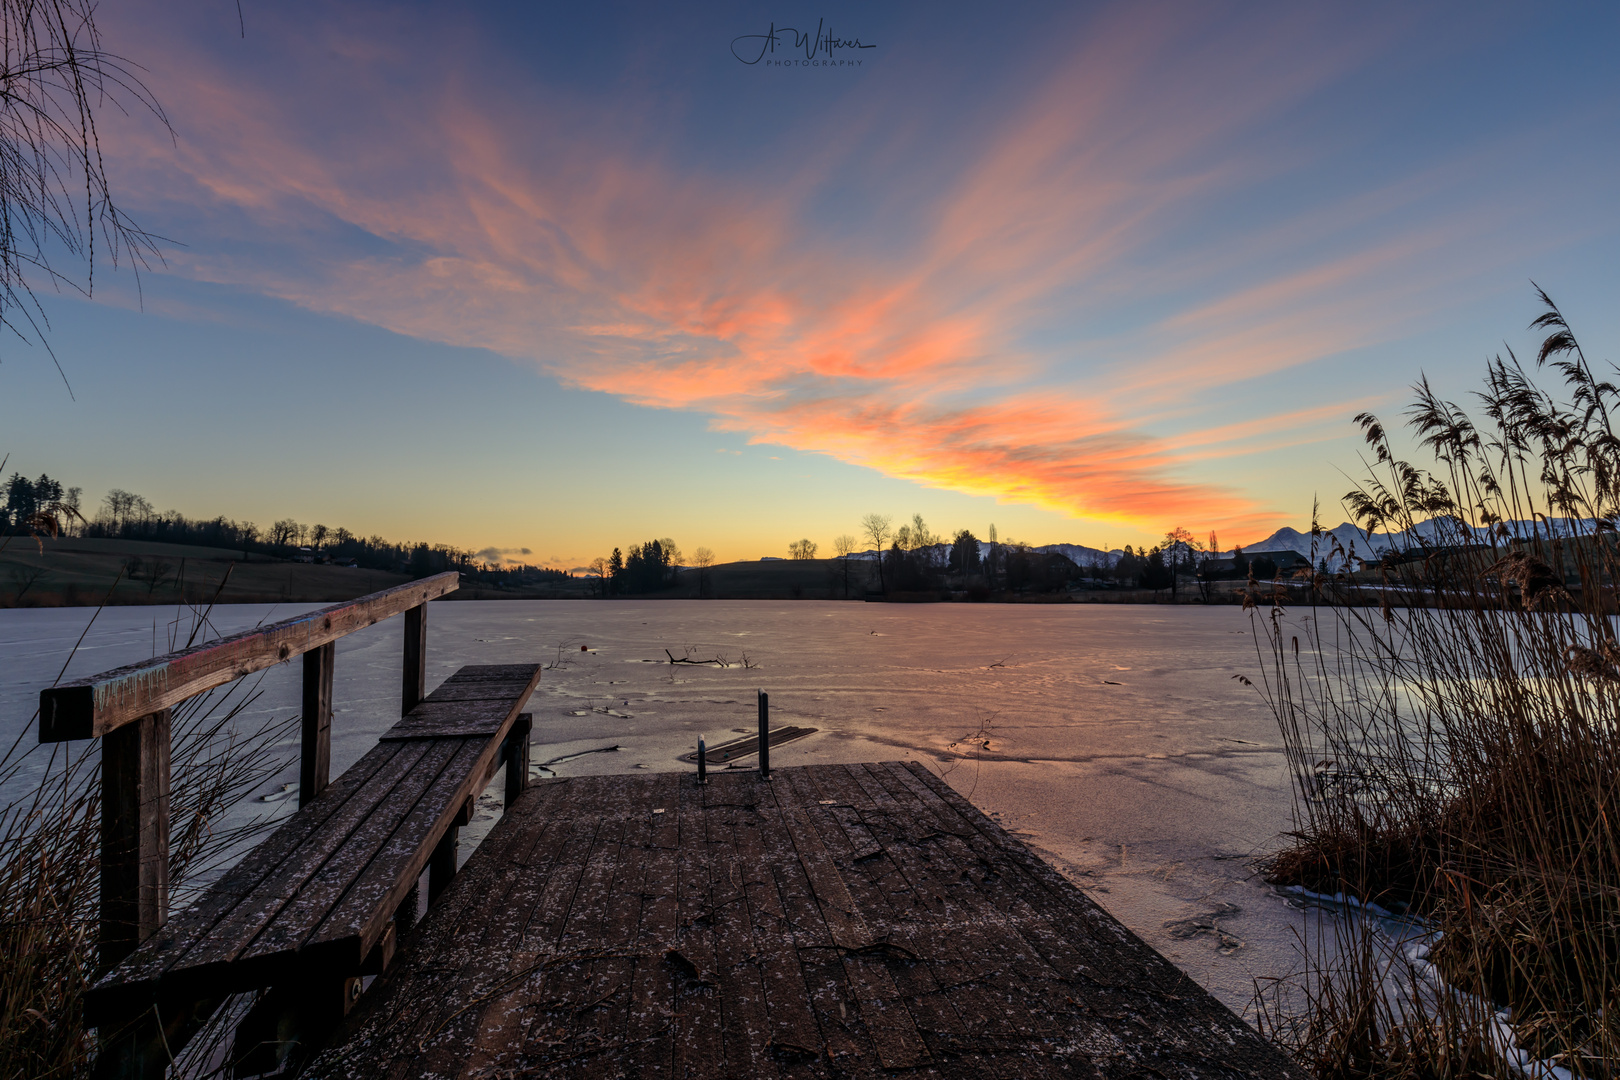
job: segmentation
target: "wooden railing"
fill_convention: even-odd
[[[185,700],[249,674],[303,655],[303,683],[299,805],[313,799],[328,784],[335,642],[339,638],[403,612],[405,619],[402,717],[425,697],[426,603],[458,589],[459,574],[447,572],[143,662],[43,690],[40,698],[39,741],[102,738],[99,965],[109,969],[165,923],[168,911],[168,871],[171,709]]]

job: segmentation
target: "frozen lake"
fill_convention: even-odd
[[[429,608],[429,689],[464,663],[546,662],[549,666],[533,699],[535,762],[615,744],[620,751],[573,758],[553,766],[557,775],[691,768],[676,761],[704,734],[711,746],[754,728],[756,688],[770,693],[773,725],[816,726],[818,734],[772,750],[772,765],[892,759],[921,760],[1020,837],[1135,931],[1240,1013],[1251,998],[1254,976],[1280,975],[1294,966],[1292,931],[1302,918],[1255,879],[1251,859],[1291,826],[1288,776],[1274,722],[1255,692],[1232,676],[1256,674],[1258,663],[1248,617],[1235,607],[656,601],[437,602]],[[398,715],[402,620],[395,619],[338,641],[332,764],[334,776],[365,752]],[[0,609],[0,724],[6,739],[29,739],[38,690],[53,681],[93,613],[82,609]],[[84,676],[167,651],[173,632],[183,645],[191,620],[171,608],[114,608],[98,616],[64,677]],[[298,710],[299,668],[294,664],[270,670],[249,716],[291,716]],[[314,607],[245,605],[214,610],[211,624],[223,634]],[[725,658],[731,667],[669,665],[665,649],[678,657]],[[296,743],[286,746],[289,766],[261,795],[296,780]],[[291,812],[295,799],[251,803],[266,813]]]

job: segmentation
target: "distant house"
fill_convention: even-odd
[[[1286,576],[1298,570],[1311,568],[1310,560],[1305,556],[1290,550],[1275,551],[1246,551],[1244,555],[1250,566],[1262,559],[1270,560],[1276,567],[1278,572]],[[1200,564],[1200,574],[1207,579],[1218,579],[1232,576],[1236,571],[1236,560],[1232,558],[1212,558]]]
[[[765,556],[760,558],[760,562],[773,561],[785,561],[782,557]]]
[[[1280,573],[1289,574],[1301,569],[1309,570],[1313,567],[1309,558],[1291,550],[1271,551],[1247,552],[1246,554],[1252,563],[1261,559],[1269,559],[1277,568]]]

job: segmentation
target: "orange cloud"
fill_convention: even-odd
[[[1273,417],[1156,437],[1131,422],[1120,387],[1172,398],[1232,376],[1277,370],[1366,340],[1365,316],[1322,297],[1385,270],[1427,239],[1351,253],[1287,277],[1232,288],[1159,323],[1154,366],[1109,354],[1087,368],[1086,345],[1041,342],[1063,305],[1123,298],[1142,271],[1131,257],[1187,204],[1261,165],[1211,155],[1213,148],[1352,61],[1354,43],[1300,57],[1283,47],[1296,26],[1229,35],[1223,65],[1268,64],[1270,73],[1206,101],[1195,62],[1166,84],[1164,72],[1201,28],[1121,14],[953,165],[950,180],[913,213],[917,229],[878,238],[824,237],[809,222],[806,182],[766,192],[746,175],[694,169],[619,138],[607,112],[573,102],[567,111],[488,103],[453,69],[440,81],[398,78],[410,51],[360,49],[340,28],[326,44],[348,58],[341,69],[284,72],[285,85],[217,67],[188,83],[175,71],[156,81],[184,136],[176,153],[135,139],[116,148],[146,171],[148,196],[192,199],[253,242],[174,254],[175,269],[198,278],[251,288],[418,337],[529,359],[573,386],[607,392],[640,405],[705,411],[721,429],[858,464],[922,484],[1150,528],[1172,520],[1255,530],[1278,519],[1251,496],[1187,479],[1188,465],[1215,446],[1278,428]],[[353,117],[328,117],[312,132],[310,115],[330,101],[355,102]],[[817,177],[836,165],[822,155],[805,165]]]

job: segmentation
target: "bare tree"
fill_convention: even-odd
[[[37,339],[49,349],[43,331],[49,325],[33,291],[38,282],[92,295],[98,236],[103,257],[115,266],[125,260],[138,272],[153,259],[161,260],[156,238],[141,229],[115,206],[99,143],[98,110],[110,105],[123,111],[127,102],[147,110],[168,128],[164,111],[123,58],[104,50],[94,19],[97,0],[0,0],[0,324],[26,342]],[[52,265],[52,250],[84,263],[83,283]],[[72,393],[59,361],[56,368]]]
[[[713,565],[715,556],[712,551],[706,547],[699,547],[693,552],[692,563],[699,571],[699,593],[700,597],[704,595],[707,585],[708,570]]]
[[[846,599],[849,593],[850,559],[856,548],[856,541],[854,537],[846,533],[835,538],[834,547],[838,558],[842,564],[843,576],[843,588]]]
[[[1163,542],[1163,549],[1171,577],[1172,603],[1178,595],[1179,572],[1183,565],[1191,565],[1196,542],[1193,533],[1178,525],[1167,532]]]
[[[816,556],[818,546],[815,542],[808,539],[802,539],[789,544],[790,557],[794,560],[813,560]]]
[[[880,582],[880,591],[887,593],[883,575],[883,556],[886,543],[893,534],[891,528],[892,520],[890,516],[873,513],[865,516],[861,522],[862,533],[876,550]]]

